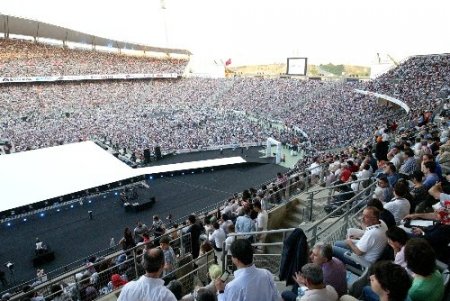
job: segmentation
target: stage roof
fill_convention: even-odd
[[[52,39],[70,42],[107,47],[113,47],[121,49],[130,49],[140,51],[145,51],[190,55],[190,51],[182,49],[155,47],[145,45],[110,39],[89,34],[43,22],[36,20],[27,19],[9,15],[0,14],[0,32],[10,34],[22,35],[26,36]]]
[[[241,157],[232,157],[180,163],[133,169],[93,142],[89,141],[5,155],[0,155],[0,190],[2,194],[2,200],[0,204],[0,212],[58,197],[134,177],[142,175],[147,175],[203,168],[208,168],[245,163],[246,161]]]

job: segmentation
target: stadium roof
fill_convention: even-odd
[[[45,38],[69,42],[107,47],[112,47],[122,49],[130,49],[140,51],[144,51],[168,53],[190,55],[192,54],[189,50],[169,48],[157,47],[115,40],[97,36],[50,24],[39,21],[3,14],[0,13],[0,32],[4,33],[6,38],[11,34],[13,34],[34,37],[35,38]]]

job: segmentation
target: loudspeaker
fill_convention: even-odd
[[[155,149],[155,155],[157,160],[161,159],[162,157],[161,153],[161,149],[160,146],[156,146]]]
[[[148,149],[144,149],[144,164],[146,164],[150,163],[150,150]]]

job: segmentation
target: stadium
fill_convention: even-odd
[[[424,294],[431,300],[449,300],[450,209],[448,103],[450,95],[450,53],[411,54],[398,61],[389,56],[387,69],[379,54],[371,76],[335,75],[323,70],[312,76],[310,58],[295,54],[284,57],[283,74],[241,74],[230,59],[213,59],[205,70],[197,70],[194,53],[190,49],[114,39],[41,20],[0,13],[0,190],[2,194],[0,216],[2,300],[135,300],[132,294],[139,291],[156,300],[303,300],[315,291],[325,300],[400,300],[388,295],[397,290],[401,299],[422,300],[418,288],[423,278],[433,277],[433,289]],[[243,270],[256,268],[269,278],[272,296],[256,281],[240,278]],[[153,289],[167,297],[159,299],[139,286],[145,277],[161,278],[165,284]],[[382,283],[383,277],[392,277],[385,266],[406,277],[407,288]],[[163,253],[163,265],[153,273],[148,267],[155,253]],[[236,245],[248,243],[252,261],[246,264]],[[331,261],[340,263],[342,275],[332,277],[326,267]],[[307,271],[319,267],[321,283],[315,283]],[[367,237],[380,230],[376,247]],[[247,287],[232,295],[239,280]],[[375,277],[382,284],[378,290],[369,279]],[[423,252],[427,264],[418,259]],[[423,275],[424,266],[433,268]],[[295,277],[300,270],[304,278]]]

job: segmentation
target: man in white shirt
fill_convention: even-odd
[[[258,301],[262,300],[269,301],[279,301],[281,298],[274,281],[273,276],[268,270],[256,268],[253,262],[253,248],[248,240],[244,239],[237,239],[232,244],[230,248],[232,256],[232,262],[237,266],[238,270],[234,272],[234,279],[230,282],[226,284],[219,278],[215,280],[215,284],[218,294],[218,301]]]
[[[322,171],[322,167],[320,165],[319,161],[319,157],[315,157],[313,162],[308,169],[311,172],[312,180],[313,178],[315,182],[320,176]]]
[[[118,301],[139,301],[143,300],[162,301],[175,301],[177,300],[174,294],[164,286],[164,281],[160,277],[164,267],[164,255],[162,250],[158,248],[154,248],[144,253],[144,263],[143,263],[146,273],[136,281],[132,281],[126,284],[121,291]]]
[[[268,222],[268,215],[267,211],[262,209],[261,203],[259,201],[255,201],[253,205],[253,209],[258,213],[256,220],[256,231],[265,231],[267,230]],[[266,234],[261,234],[259,235],[258,236],[258,240],[261,244],[265,242]]]
[[[226,238],[226,234],[224,230],[220,227],[219,223],[217,221],[213,223],[213,227],[214,231],[209,235],[208,240],[211,242],[215,252],[216,257],[219,259],[222,257],[222,249]]]
[[[383,226],[379,219],[379,209],[369,206],[364,209],[362,216],[362,222],[365,227],[364,233],[360,239],[356,240],[349,238],[344,241],[336,241],[333,247],[333,255],[339,259],[344,263],[358,267],[359,265],[345,255],[349,251],[350,251],[359,257],[361,261],[365,261],[368,263],[374,263],[381,255],[387,244],[387,238],[385,234],[387,228]]]
[[[394,197],[391,201],[384,204],[384,209],[389,210],[393,215],[397,225],[399,225],[401,221],[405,216],[409,214],[411,206],[410,202],[405,197],[409,190],[408,185],[403,181],[398,181],[394,187]]]

